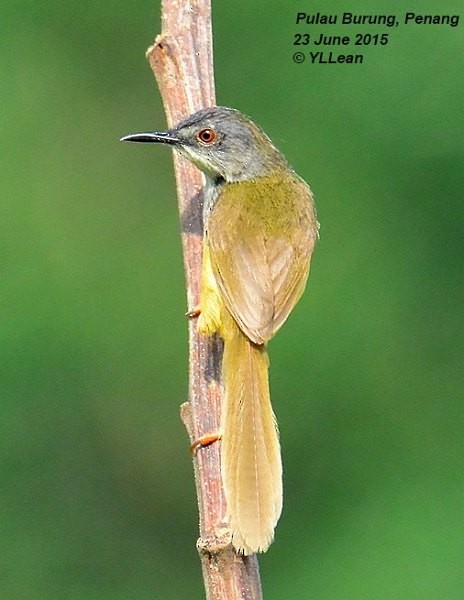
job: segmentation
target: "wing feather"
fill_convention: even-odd
[[[299,299],[304,289],[309,271],[310,258],[317,235],[317,222],[310,188],[293,173],[286,186],[281,185],[282,178],[278,174],[244,182],[226,184],[222,190],[208,220],[207,231],[207,242],[210,247],[213,271],[226,306],[246,335],[257,344],[263,344],[280,328]]]

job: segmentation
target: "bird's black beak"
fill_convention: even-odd
[[[181,140],[175,136],[172,132],[166,131],[168,132],[156,132],[140,133],[128,135],[121,138],[120,141],[124,141],[144,143],[162,143],[172,145],[177,145],[181,143]]]

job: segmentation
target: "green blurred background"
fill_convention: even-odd
[[[328,66],[292,63],[296,12],[404,14],[405,10],[464,14],[462,2],[391,2],[311,3],[216,0],[214,7],[216,77],[219,103],[237,107],[259,122],[315,191],[322,229],[307,293],[271,347],[273,400],[280,424],[285,466],[285,505],[274,546],[260,561],[265,599],[460,599],[464,597],[463,373],[462,281],[464,158],[463,119],[464,28],[412,26],[391,29],[389,46],[365,48],[365,64]],[[8,600],[125,600],[203,598],[203,589],[196,549],[197,513],[187,439],[177,409],[187,396],[184,280],[171,156],[165,149],[119,144],[121,134],[165,127],[160,97],[143,53],[159,30],[160,7],[156,1],[71,2],[12,0],[1,8],[1,165],[2,171],[1,406],[0,598]],[[329,33],[382,32],[382,28],[331,27]]]

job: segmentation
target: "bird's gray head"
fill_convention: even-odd
[[[210,178],[214,180],[223,180],[227,182],[242,181],[264,175],[274,168],[286,164],[285,158],[275,147],[265,133],[250,119],[235,109],[223,107],[215,107],[201,110],[182,121],[174,128],[164,132],[158,132],[135,134],[124,137],[122,141],[148,142],[170,144],[192,162]]]

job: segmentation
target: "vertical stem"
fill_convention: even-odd
[[[162,0],[162,32],[148,50],[147,55],[161,92],[169,127],[188,115],[202,108],[215,105],[211,16],[211,0]],[[194,468],[200,520],[200,536],[197,545],[201,560],[207,600],[260,600],[262,596],[257,556],[244,557],[236,554],[231,544],[231,533],[224,521],[226,507],[220,472],[220,443],[216,443],[200,450],[194,460]],[[198,334],[195,320],[189,320],[189,401],[181,406],[181,415],[192,441],[207,433],[216,432],[220,427],[222,392],[220,381],[220,368],[222,356],[222,344],[220,340],[207,338]],[[201,276],[202,250],[202,196],[203,178],[199,171],[182,157],[174,155],[174,163],[177,186],[188,303],[189,310],[198,306]]]

